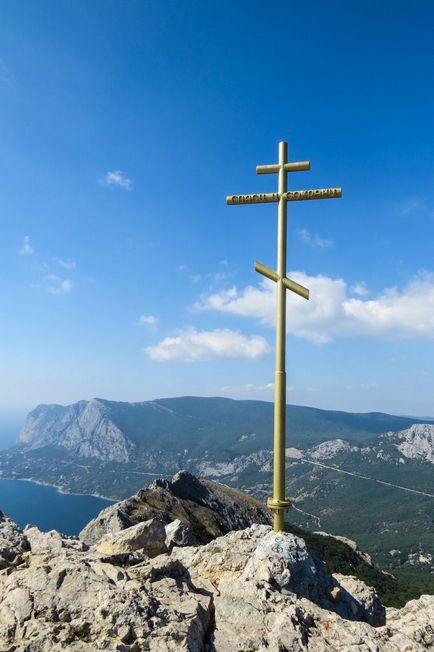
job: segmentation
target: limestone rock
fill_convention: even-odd
[[[434,649],[434,595],[423,595],[417,600],[411,600],[401,609],[387,609],[387,625],[391,632],[390,640],[398,649],[405,650],[413,650],[408,641],[410,640],[415,650],[422,649]]]
[[[27,526],[24,531],[30,546],[32,554],[54,554],[62,548],[68,548],[83,551],[88,549],[88,547],[76,537],[71,537],[63,535],[54,530],[47,532],[42,532],[35,525]]]
[[[340,574],[334,574],[333,577],[337,581],[340,588],[340,602],[347,602],[355,620],[365,620],[374,626],[385,625],[386,610],[381,604],[375,590],[354,576],[347,576]],[[341,613],[338,607],[337,612]]]
[[[140,551],[150,557],[154,557],[167,551],[165,540],[166,538],[166,533],[164,525],[161,519],[154,518],[147,521],[142,522],[116,533],[105,535],[95,546],[96,551],[105,555],[110,555]]]
[[[63,651],[92,652],[103,650],[126,652],[138,652],[145,650],[176,652],[181,649],[201,651],[212,619],[212,596],[196,591],[189,581],[187,571],[183,568],[176,581],[168,574],[151,583],[149,575],[132,578],[126,570],[104,561],[102,556],[93,551],[78,550],[73,547],[60,546],[44,549],[44,554],[32,554],[30,567],[17,570],[8,576],[0,576],[0,649],[18,652],[59,652]]]
[[[189,569],[193,582],[199,584],[205,580],[211,585],[218,587],[222,581],[227,583],[233,581],[260,586],[268,586],[268,590],[278,591],[280,595],[286,595],[296,600],[303,597],[325,609],[336,612],[344,619],[366,621],[373,625],[380,625],[385,623],[385,610],[379,601],[375,590],[355,578],[328,575],[323,562],[308,552],[304,540],[289,533],[274,533],[269,526],[255,525],[241,532],[228,535],[224,539],[231,539],[231,544],[222,548],[223,538],[217,539],[206,546],[201,546],[193,553],[191,548],[173,550],[171,558],[179,560]]]
[[[165,526],[165,533],[166,537],[165,542],[168,550],[172,550],[176,546],[195,546],[200,544],[197,538],[193,535],[188,527],[178,519],[176,519]]]
[[[154,508],[157,515],[107,534],[90,549],[82,542],[55,532],[43,533],[32,525],[23,532],[3,514],[0,523],[0,534],[7,543],[13,566],[0,573],[0,650],[10,652],[178,652],[305,652],[424,652],[434,649],[434,596],[423,596],[400,609],[383,609],[374,590],[355,578],[341,575],[328,576],[324,563],[309,553],[303,539],[288,533],[274,534],[268,525],[258,524],[217,537],[205,545],[175,545],[153,559],[143,552],[159,545],[162,552],[167,550],[165,536],[180,529],[184,537],[183,521],[167,523],[169,516]],[[203,496],[188,496],[188,487],[178,488],[192,513],[196,513],[190,503],[209,509],[210,502],[219,500],[199,483]],[[110,518],[119,512],[126,520],[148,511],[130,503],[109,514]],[[27,564],[16,565],[14,556],[27,555]],[[225,503],[226,519],[230,513],[230,504]],[[172,493],[173,505],[180,498]],[[213,520],[221,528],[224,521]],[[167,501],[170,494],[162,492]]]
[[[29,550],[30,547],[27,538],[23,532],[10,518],[0,511],[0,570],[8,567],[15,563],[19,563],[22,554]]]
[[[401,453],[407,458],[424,460],[428,462],[434,463],[434,424],[414,424],[408,429],[395,433],[389,433],[385,436],[390,438]]]
[[[28,414],[19,437],[19,443],[31,448],[37,448],[49,445],[61,446],[79,457],[93,457],[105,461],[128,462],[135,446],[112,420],[107,402],[96,399],[89,401],[80,401],[70,406],[50,405],[40,405]]]

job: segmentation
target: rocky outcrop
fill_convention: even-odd
[[[354,578],[327,575],[322,562],[310,555],[302,539],[291,534],[274,534],[268,525],[253,525],[247,529],[229,533],[201,546],[179,547],[151,559],[134,543],[132,552],[108,556],[96,546],[88,550],[77,540],[29,530],[31,548],[26,565],[0,572],[0,649],[17,652],[94,652],[100,650],[124,652],[178,652],[185,649],[191,652],[284,651],[347,652],[351,650],[391,652],[419,652],[434,648],[434,631],[431,624],[434,611],[434,596],[424,596],[399,610],[383,610],[373,590]],[[127,528],[118,536],[127,536]]]
[[[427,461],[434,464],[434,424],[414,424],[408,429],[395,433],[389,433],[387,436],[392,439],[400,452],[406,457],[412,459],[417,459]]]
[[[4,513],[0,511],[0,570],[8,568],[21,563],[23,555],[30,549],[29,541],[21,529],[8,517]]]
[[[40,405],[28,415],[19,437],[19,443],[29,448],[36,448],[50,446],[56,446],[64,448],[80,457],[93,457],[105,462],[113,461],[122,462],[128,462],[134,445],[115,424],[111,419],[109,409],[102,400],[94,399],[90,401],[82,401],[66,407],[55,405]]]
[[[157,479],[146,489],[141,490],[134,496],[105,509],[81,531],[79,538],[89,545],[93,544],[107,534],[111,534],[153,518],[163,518],[167,523],[177,519],[189,528],[190,533],[200,542],[204,543],[233,530],[243,529],[254,523],[270,524],[271,520],[270,512],[262,503],[240,491],[214,482],[199,479],[184,470],[174,476],[171,481]]]
[[[331,459],[342,453],[354,452],[359,450],[358,447],[352,445],[348,442],[341,439],[335,439],[323,442],[307,451],[306,456],[315,460],[326,460]]]

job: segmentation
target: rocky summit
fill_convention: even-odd
[[[254,522],[262,513],[246,496],[244,506],[239,495],[216,483],[203,482],[181,473],[171,481],[159,481],[135,496],[103,511],[82,533],[80,538],[64,536],[56,531],[45,533],[30,525],[23,530],[2,514],[0,520],[0,648],[4,652],[93,652],[101,650],[125,652],[153,651],[158,652],[251,652],[346,651],[407,652],[434,649],[434,596],[423,596],[400,609],[386,609],[379,600],[374,589],[352,576],[329,574],[324,563],[309,552],[303,539],[290,533],[273,533],[269,524]],[[206,516],[204,530],[190,531],[201,513]],[[243,518],[235,514],[238,500]]]
[[[271,524],[270,512],[261,502],[239,490],[212,481],[200,480],[185,470],[178,473],[170,480],[157,479],[147,488],[140,491],[135,495],[103,510],[98,517],[89,523],[80,534],[80,539],[89,544],[93,544],[105,535],[114,533],[154,517],[168,523],[176,519],[188,526],[190,532],[200,543],[206,543],[218,536],[247,527],[253,523]]]

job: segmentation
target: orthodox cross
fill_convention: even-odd
[[[285,498],[286,402],[286,372],[285,368],[286,348],[286,289],[290,290],[308,300],[310,291],[286,276],[287,230],[287,202],[292,201],[337,198],[342,196],[342,188],[326,188],[322,189],[287,191],[287,172],[310,170],[310,161],[294,162],[287,162],[287,142],[279,142],[279,163],[268,165],[257,165],[256,170],[257,174],[278,174],[278,192],[227,196],[227,205],[233,205],[278,202],[277,261],[277,272],[258,262],[253,263],[255,270],[276,283],[276,357],[274,395],[274,454],[273,477],[273,496],[268,499],[267,504],[274,514],[274,531],[279,532],[284,530],[284,513],[290,506],[290,501]]]

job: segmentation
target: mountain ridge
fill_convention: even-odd
[[[177,454],[187,451],[189,455],[198,456],[210,453],[220,461],[225,461],[230,457],[229,453],[246,455],[272,446],[273,403],[264,401],[231,399],[220,397],[202,397],[186,396],[131,403],[95,398],[88,401],[82,400],[70,405],[42,404],[30,412],[26,419],[19,437],[18,444],[31,448],[53,445],[60,445],[81,457],[95,457],[105,461],[126,461],[144,449],[164,448],[168,453]],[[378,412],[354,413],[287,404],[287,440],[296,447],[301,445],[305,448],[332,439],[362,440],[389,431],[403,430],[423,421]]]

